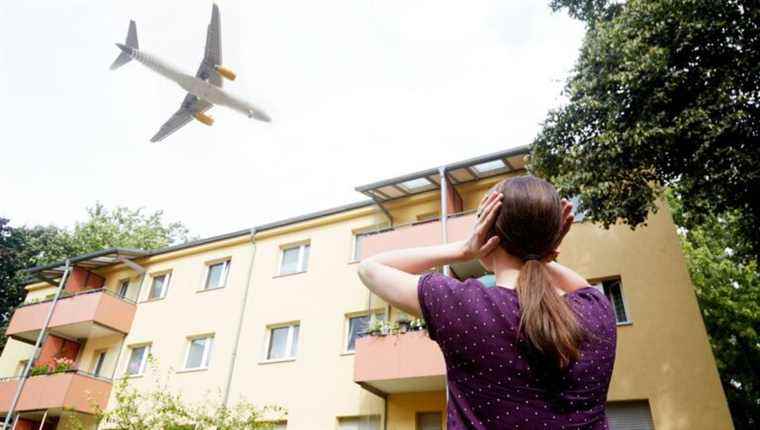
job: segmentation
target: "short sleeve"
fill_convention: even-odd
[[[452,316],[447,310],[447,305],[454,301],[458,290],[457,286],[462,283],[454,279],[437,272],[430,272],[420,277],[418,284],[418,297],[423,317],[426,323],[427,329],[429,336],[432,340],[437,340],[440,327],[444,326],[448,318]]]

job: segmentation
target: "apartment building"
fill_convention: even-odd
[[[13,406],[15,429],[62,429],[71,414],[86,418],[93,413],[93,402],[104,409],[113,404],[113,382],[125,377],[134,388],[155,389],[155,379],[168,376],[170,389],[180,391],[187,401],[200,402],[212,396],[232,404],[242,398],[259,405],[279,405],[289,410],[286,417],[271,417],[280,429],[357,429],[428,430],[445,428],[445,367],[441,352],[422,330],[410,327],[384,335],[364,335],[370,320],[393,322],[406,317],[363,288],[355,273],[357,260],[384,250],[462,240],[473,223],[473,212],[484,191],[505,177],[523,174],[527,146],[357,187],[365,201],[190,243],[156,250],[108,249],[30,270],[27,299],[13,314],[7,330],[9,340],[0,358],[0,414],[6,415]],[[607,295],[614,305],[618,322],[617,360],[609,394],[609,414],[613,429],[731,429],[732,425],[705,330],[669,211],[663,207],[649,219],[647,226],[634,231],[620,224],[607,230],[583,221],[582,213],[562,246],[560,262],[576,269]],[[454,277],[490,279],[476,261],[447,268]],[[60,372],[45,372],[44,366],[59,367]],[[24,379],[26,366],[36,371]]]

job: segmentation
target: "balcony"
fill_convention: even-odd
[[[356,340],[354,378],[355,382],[370,391],[382,396],[390,394],[444,390],[445,386],[445,364],[442,352],[436,343],[428,338],[426,331],[415,331],[402,334],[383,336],[366,336]]]
[[[95,406],[102,409],[106,408],[112,385],[111,381],[103,378],[95,377],[82,371],[73,370],[64,372],[45,375],[31,376],[25,383],[16,408],[17,412],[50,410],[55,417],[56,411],[61,412],[65,410],[91,414],[95,412]],[[4,413],[9,410],[19,382],[19,378],[6,378],[0,382],[0,413]]]
[[[365,258],[381,252],[398,249],[436,245],[442,243],[442,230],[440,220],[431,221],[398,226],[389,230],[367,235],[362,239],[361,248],[361,258]],[[462,213],[449,216],[446,223],[448,243],[463,240],[467,238],[476,220],[474,213]],[[452,265],[452,269],[460,279],[475,277],[485,273],[479,262],[473,261],[460,264]]]
[[[129,332],[136,309],[136,305],[127,300],[117,297],[110,290],[102,289],[98,289],[74,293],[60,298],[55,308],[48,328],[50,333],[69,339],[90,339],[117,334],[125,334]],[[35,342],[38,335],[43,326],[53,300],[47,300],[41,302],[22,304],[14,313],[10,321],[6,334],[14,339],[31,343]]]

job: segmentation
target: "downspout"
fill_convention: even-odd
[[[441,236],[443,245],[447,243],[447,228],[448,206],[448,185],[446,175],[446,168],[443,166],[439,167],[440,183],[440,189],[441,199],[440,203],[441,207]],[[449,265],[443,265],[443,274],[447,276],[451,276],[451,273]]]
[[[7,429],[10,423],[25,383],[28,378],[31,368],[38,355],[40,346],[44,338],[55,308],[59,299],[70,272],[70,263],[68,259],[65,262],[65,269],[60,281],[54,297],[47,314],[44,324],[37,337],[31,356],[26,365],[18,383],[11,405],[5,417],[3,425],[3,429]]]
[[[247,278],[240,307],[235,336],[230,362],[229,369],[226,381],[225,386],[222,404],[224,408],[228,407],[229,396],[233,377],[240,340],[248,296],[252,279],[254,265],[256,252],[256,242],[255,240],[256,230],[254,227],[250,232],[251,248],[252,246],[251,256]]]

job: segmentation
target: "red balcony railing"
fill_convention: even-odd
[[[93,376],[85,372],[73,370],[58,373],[33,376],[26,380],[16,407],[17,412],[48,410],[67,410],[91,414],[96,412],[96,408],[105,409],[112,386],[111,380]],[[0,379],[0,414],[8,411],[20,380],[16,377]]]
[[[59,299],[52,316],[48,327],[51,333],[74,339],[99,337],[114,334],[126,334],[130,330],[136,309],[136,305],[130,301],[118,297],[109,290],[102,289],[84,291],[68,295]],[[10,321],[6,335],[22,341],[35,342],[38,332],[42,329],[46,317],[52,304],[52,299],[40,302],[24,304],[15,311]]]
[[[393,334],[385,336],[366,336],[356,340],[354,381],[371,391],[381,394],[388,394],[444,390],[445,384],[445,364],[442,352],[436,343],[428,338],[426,331],[415,331],[402,334]]]

